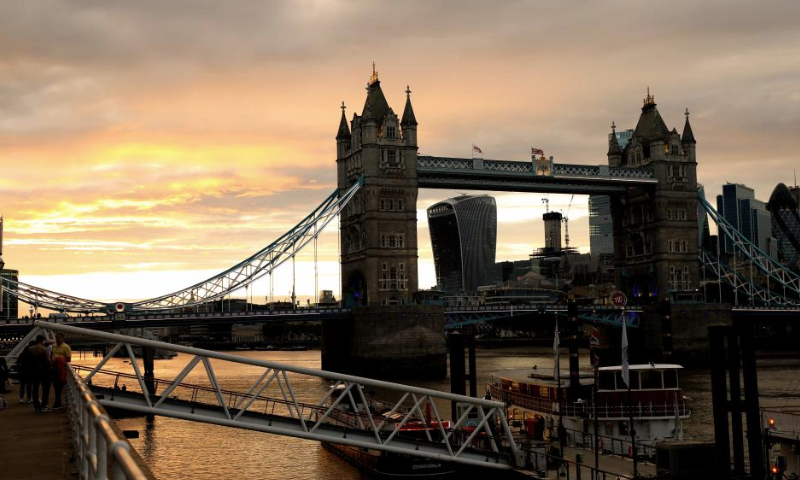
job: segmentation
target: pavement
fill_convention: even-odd
[[[632,477],[633,473],[633,462],[631,458],[612,455],[600,455],[599,462],[599,466],[600,470],[614,474],[623,476]],[[575,461],[577,453],[582,456],[582,464],[586,467],[595,467],[595,459],[594,452],[587,449],[583,449],[571,447],[565,447],[565,458]],[[655,465],[639,461],[637,465],[637,470],[640,475],[645,476],[655,476],[656,472]],[[586,468],[582,468],[582,479],[592,478]],[[571,469],[571,479],[577,478],[574,466]],[[607,476],[608,479],[615,478]]]
[[[19,404],[18,386],[14,385],[11,392],[0,394],[8,403],[8,409],[0,411],[0,477],[4,480],[25,480],[29,479],[44,480],[74,480],[78,478],[77,470],[71,460],[72,444],[66,408],[56,411],[36,414],[32,404]]]

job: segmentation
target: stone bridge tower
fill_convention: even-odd
[[[373,73],[367,85],[367,96],[361,115],[354,114],[349,126],[342,103],[342,115],[337,136],[337,173],[339,190],[344,191],[363,175],[366,183],[349,203],[341,215],[340,236],[342,299],[345,306],[362,305],[380,306],[409,304],[417,287],[417,250],[416,209],[418,187],[417,170],[417,125],[408,90],[403,115],[400,119],[388,104],[373,65]]]
[[[696,143],[689,121],[688,108],[682,135],[668,128],[657,110],[655,100],[648,90],[638,122],[629,141],[621,148],[613,123],[609,143],[608,160],[610,166],[651,167],[659,183],[653,188],[631,188],[626,196],[614,198],[612,202],[616,281],[617,286],[638,304],[668,298],[669,294],[693,294],[698,289],[700,270],[699,259]]]

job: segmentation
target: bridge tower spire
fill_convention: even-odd
[[[621,162],[622,156],[622,151],[616,135],[616,127],[615,122],[612,121],[612,126],[611,124],[612,131],[609,135],[609,140],[608,161],[610,166],[619,166]]]

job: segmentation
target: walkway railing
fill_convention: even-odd
[[[598,417],[604,420],[621,418],[626,419],[632,416],[636,419],[661,418],[671,418],[677,416],[685,418],[692,414],[688,402],[682,401],[674,403],[651,403],[644,404],[640,402],[632,406],[610,404],[605,402],[598,404]],[[558,415],[557,403],[550,400],[505,390],[497,382],[488,386],[492,397],[511,405],[547,414]],[[567,416],[589,418],[591,413],[591,403],[570,402],[562,407],[563,414]]]
[[[130,452],[131,446],[124,437],[120,437],[112,425],[111,420],[83,380],[73,369],[69,367],[67,385],[68,405],[72,435],[75,443],[76,463],[81,480],[146,480],[153,477],[144,471],[135,461]]]

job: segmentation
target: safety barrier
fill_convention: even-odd
[[[70,366],[68,370],[67,391],[71,430],[75,446],[75,462],[82,480],[146,480],[153,477],[136,463],[130,452],[131,446],[124,437],[119,436],[113,427],[112,421],[80,376]]]

